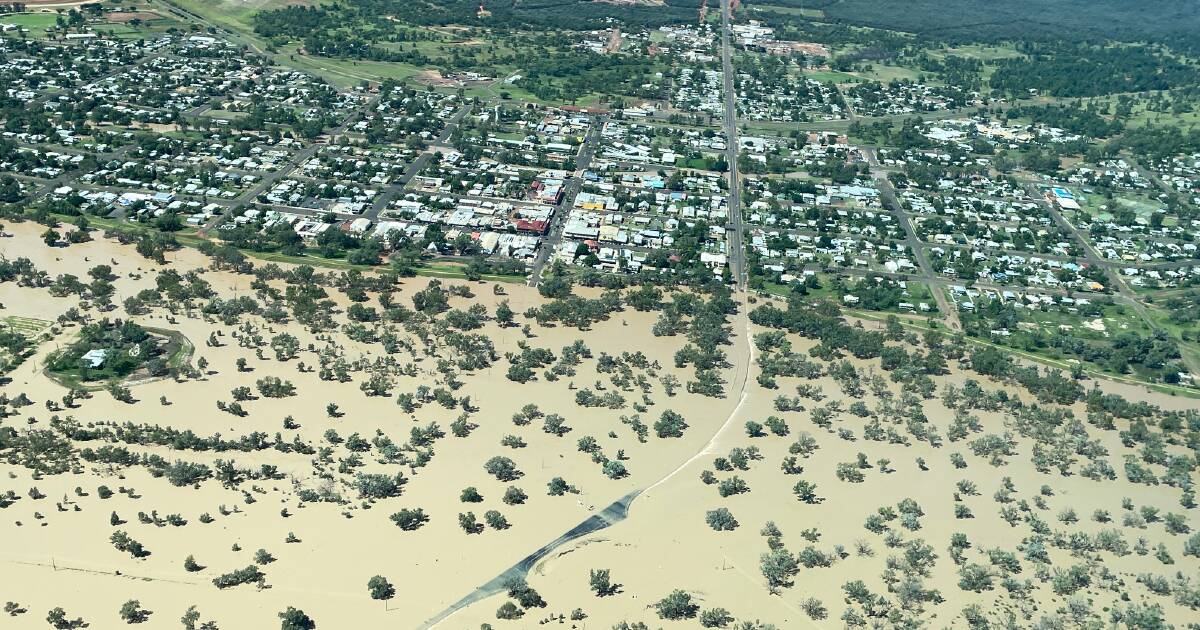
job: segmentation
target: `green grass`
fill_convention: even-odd
[[[422,69],[410,64],[389,62],[363,61],[312,56],[298,53],[298,45],[293,44],[283,48],[275,57],[278,62],[302,71],[307,71],[322,77],[334,84],[344,88],[356,86],[366,81],[378,83],[388,79],[403,81],[417,74]]]
[[[855,83],[862,82],[863,79],[855,75],[843,72],[830,70],[805,70],[803,73],[806,78],[822,82],[845,83]]]
[[[101,229],[130,230],[160,233],[157,229],[139,223],[90,215],[86,216],[89,227]],[[188,227],[172,234],[180,245],[185,246],[198,247],[205,239],[199,235],[196,228]],[[54,217],[62,223],[72,223],[79,217],[55,213]]]
[[[907,80],[916,81],[918,77],[923,74],[920,71],[905,67],[876,64],[872,64],[869,71],[856,73],[863,78],[885,83],[895,80]],[[932,75],[926,74],[928,84]]]
[[[253,39],[258,39],[253,33],[253,17],[259,10],[275,8],[281,4],[275,0],[166,0],[166,4],[172,4],[198,15],[208,21],[245,35]]]
[[[978,59],[985,62],[1021,56],[1013,44],[991,45],[974,44],[947,48],[943,50],[928,51],[930,55],[936,57],[957,56]]]
[[[1200,391],[1191,388],[1142,380],[1134,377],[1122,376],[1087,368],[1085,363],[1084,373],[1096,379],[1103,379],[1143,387],[1154,391],[1191,398],[1200,398]],[[971,337],[963,337],[964,341],[977,346],[993,348],[1036,363],[1059,369],[1068,370],[1075,366],[1074,362],[1040,354],[1023,351]],[[907,328],[922,331],[936,330],[948,334],[949,330],[943,326],[938,325],[936,319],[928,319],[928,323],[910,318],[900,318],[900,323]],[[845,314],[862,319],[883,322],[886,316],[878,313],[843,309]]]
[[[202,116],[215,119],[234,120],[245,118],[249,114],[245,112],[225,110],[226,109],[210,109],[203,112]]]
[[[133,40],[152,36],[163,33],[173,27],[178,27],[182,24],[176,20],[156,20],[136,26],[125,23],[114,23],[98,25],[96,31],[102,33],[106,33],[116,38]]]
[[[37,13],[25,13],[0,15],[0,23],[13,24],[29,30],[31,34],[42,34],[46,28],[53,27],[57,25],[57,14],[53,12],[39,12]],[[15,36],[15,33],[7,33]]]
[[[1112,305],[1104,308],[1100,317],[1092,318],[1072,313],[1065,313],[1054,310],[1043,311],[1026,309],[1022,312],[1022,320],[1037,326],[1047,333],[1054,333],[1064,326],[1070,327],[1069,333],[1073,336],[1088,339],[1108,339],[1122,332],[1133,331],[1145,337],[1153,332],[1131,307],[1122,305]],[[1098,318],[1104,327],[1103,332],[1084,325]]]
[[[1151,304],[1146,304],[1148,316],[1153,325],[1167,332],[1176,342],[1184,359],[1190,359],[1192,364],[1200,363],[1200,342],[1195,339],[1195,327],[1182,326],[1171,321],[1169,313],[1164,309]],[[1183,341],[1183,335],[1186,329],[1192,331],[1191,341]],[[1194,376],[1200,379],[1200,374]]]
[[[34,318],[18,316],[7,316],[0,319],[0,326],[10,328],[14,331],[30,339],[32,339],[52,325],[51,321]]]
[[[352,264],[342,259],[333,259],[310,255],[290,255],[274,252],[257,252],[244,250],[243,253],[252,258],[269,262],[312,266],[345,271],[352,270],[367,271],[378,270],[382,267]],[[417,276],[460,279],[466,279],[465,266],[454,263],[440,263],[435,262],[423,264],[415,269]],[[518,276],[483,274],[480,279],[494,282],[525,283],[525,276]]]
[[[890,315],[896,314],[901,324],[907,328],[919,331],[937,330],[946,334],[953,334],[948,328],[938,323],[939,315],[901,314],[845,308],[841,309],[845,315],[861,319],[882,322]],[[1093,378],[1109,380],[1144,387],[1155,391],[1192,398],[1200,398],[1200,390],[1192,388],[1145,380],[1133,375],[1119,375],[1095,369],[1085,362],[1083,371]],[[964,336],[964,341],[977,346],[994,348],[1043,365],[1067,371],[1076,365],[1077,361],[1044,353],[1026,351],[972,337]],[[1106,326],[1110,322],[1136,324],[1140,333],[1149,329],[1130,307],[1119,305],[1105,308]],[[760,294],[786,299],[791,293],[790,288],[767,282]],[[824,298],[841,304],[840,298],[831,294],[827,288],[828,283],[823,283],[822,289],[810,290],[809,297],[817,299]],[[1056,313],[1040,313],[1046,325],[1057,325],[1053,321],[1063,321],[1055,317]],[[1194,352],[1193,356],[1200,356],[1200,348],[1193,344],[1183,344],[1183,352]],[[914,283],[909,282],[909,286],[915,297]],[[1160,311],[1159,316],[1166,318]]]
[[[124,376],[119,376],[102,369],[92,371],[92,377],[84,381],[82,368],[74,367],[67,369],[55,370],[48,367],[43,371],[45,375],[61,385],[70,389],[84,389],[90,391],[98,391],[113,383],[134,380],[142,383],[149,374],[142,363],[135,371]],[[195,349],[194,344],[184,335],[177,331],[146,326],[145,330],[153,335],[168,339],[165,348],[167,353],[166,364],[169,368],[179,368],[189,363]],[[51,353],[44,362],[47,366],[51,365],[61,353],[69,351],[70,347]],[[170,377],[165,375],[160,377],[150,377],[149,380],[160,380]]]
[[[1190,127],[1200,123],[1200,111],[1183,112],[1179,113],[1150,111],[1141,105],[1134,107],[1133,115],[1127,120],[1127,125],[1131,127],[1142,127],[1148,125],[1163,126]]]
[[[1085,193],[1078,191],[1077,198],[1082,208],[1092,214],[1095,219],[1107,221],[1112,219],[1116,210],[1123,209],[1130,210],[1138,217],[1149,221],[1154,212],[1162,207],[1161,203],[1145,194],[1129,192],[1118,192],[1110,199],[1099,193]]]
[[[798,15],[810,18],[824,18],[824,12],[819,9],[795,7],[779,6],[768,4],[756,4],[752,6],[759,11],[791,15]]]

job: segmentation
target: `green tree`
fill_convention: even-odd
[[[277,614],[281,620],[281,630],[314,630],[317,626],[314,620],[301,610],[290,606],[284,611]]]
[[[691,595],[681,590],[677,589],[670,594],[657,602],[654,606],[660,618],[672,620],[695,618],[700,607],[692,601]]]
[[[395,593],[395,588],[387,579],[379,575],[371,577],[368,583],[368,589],[372,599],[386,601],[394,597]]]
[[[119,609],[119,617],[128,624],[142,623],[148,618],[151,612],[141,609],[139,600],[128,600]]]
[[[799,571],[799,564],[797,558],[786,549],[780,548],[761,555],[760,569],[767,582],[769,590],[774,594],[781,587],[791,586],[793,577]]]
[[[617,588],[610,581],[610,569],[594,569],[590,571],[589,586],[595,592],[598,597],[602,597],[613,594]]]

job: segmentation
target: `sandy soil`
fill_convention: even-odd
[[[160,14],[152,12],[139,11],[133,12],[110,12],[103,15],[107,21],[115,23],[122,23],[129,22],[135,19],[141,20],[144,22],[163,18]]]

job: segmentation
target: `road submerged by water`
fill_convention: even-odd
[[[620,498],[598,513],[594,514],[560,536],[527,556],[422,624],[419,628],[425,630],[432,628],[460,610],[486,598],[506,590],[511,580],[525,578],[538,561],[550,554],[553,550],[567,543],[587,535],[604,529],[624,520],[628,516],[630,503],[642,493],[640,488]]]

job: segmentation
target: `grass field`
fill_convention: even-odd
[[[42,34],[46,28],[55,26],[57,23],[57,14],[50,12],[39,12],[37,13],[20,13],[16,14],[0,15],[0,24],[13,24],[21,28],[28,29],[33,35]],[[10,36],[16,33],[9,32]]]
[[[985,62],[1021,56],[1013,44],[1005,44],[1003,45],[968,45],[952,47],[937,51],[930,51],[930,55],[935,57],[958,56],[978,59]]]
[[[1139,218],[1149,221],[1154,212],[1163,206],[1162,204],[1146,195],[1129,192],[1118,192],[1110,199],[1099,193],[1079,195],[1079,200],[1082,207],[1093,215],[1095,219],[1106,221],[1111,220],[1116,212],[1123,210],[1130,210]]]
[[[0,318],[0,326],[10,329],[30,339],[32,339],[52,325],[51,321],[27,317],[15,316],[7,316]]]
[[[777,13],[791,15],[799,15],[811,18],[820,18],[824,17],[824,12],[819,9],[796,7],[781,6],[770,4],[768,0],[768,3],[761,4],[757,3],[753,5],[755,9],[767,12]]]
[[[421,69],[410,64],[387,62],[363,61],[310,56],[299,53],[297,44],[293,44],[283,48],[276,58],[279,62],[303,71],[307,71],[322,77],[334,84],[343,87],[353,87],[364,81],[381,82],[387,79],[404,80],[416,75]]]
[[[1200,111],[1183,112],[1179,113],[1150,111],[1140,105],[1135,107],[1132,116],[1128,119],[1127,124],[1132,127],[1141,127],[1149,125],[1160,126],[1175,126],[1185,128],[1192,127],[1200,123]]]
[[[20,352],[19,356],[15,356],[6,348],[0,349],[0,375],[4,374],[18,365],[26,358],[32,354],[33,350],[41,340],[40,335],[49,329],[53,322],[34,318],[17,316],[0,317],[0,328],[18,334],[26,339],[29,347]]]
[[[170,0],[167,4],[173,4],[185,10],[196,14],[208,21],[238,32],[253,36],[253,26],[252,19],[254,14],[261,10],[276,8],[290,3],[277,0]]]
[[[862,82],[863,79],[855,75],[843,72],[830,70],[807,70],[802,74],[810,79],[822,82],[845,83],[853,83]]]
[[[895,80],[910,80],[915,81],[922,73],[913,69],[897,66],[893,66],[878,64],[872,64],[869,71],[859,73],[857,74],[863,78],[885,83]]]
[[[270,262],[304,265],[347,271],[352,269],[366,271],[379,268],[368,266],[351,264],[341,259],[333,259],[310,255],[302,255],[296,256],[270,252],[263,252],[243,251],[249,257]],[[466,277],[465,266],[460,264],[448,262],[435,262],[423,264],[415,269],[418,276],[445,278],[462,279]],[[497,282],[525,282],[525,276],[515,276],[484,274],[480,279]]]

